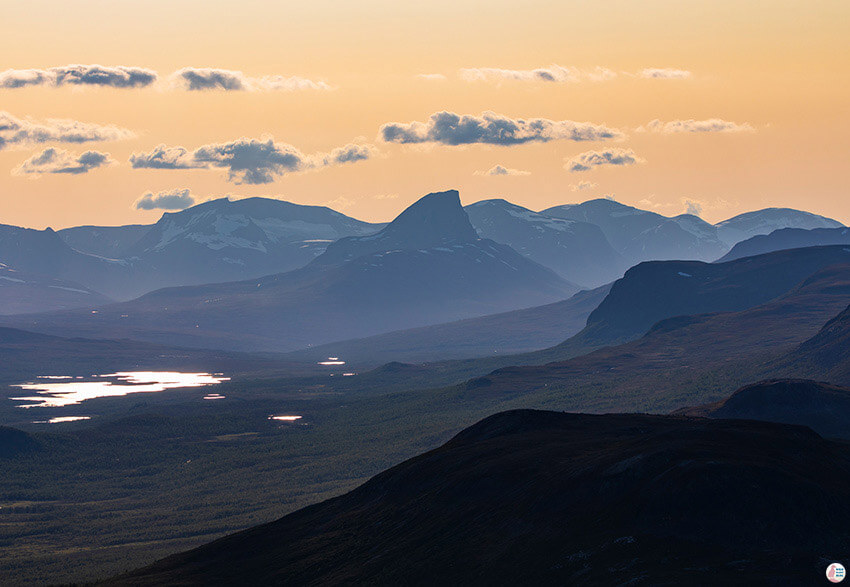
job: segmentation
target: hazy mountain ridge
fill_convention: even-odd
[[[45,330],[98,338],[126,337],[204,347],[239,349],[292,350],[306,346],[544,304],[567,298],[579,289],[558,277],[555,273],[513,251],[509,246],[478,238],[459,202],[457,191],[428,195],[375,235],[342,239],[303,269],[249,281],[165,289],[148,294],[132,302],[101,308],[97,314],[69,313],[28,317],[14,324],[28,329]]]
[[[474,228],[483,237],[508,244],[518,252],[555,271],[569,281],[592,287],[608,283],[621,276],[627,265],[626,260],[611,247],[602,231],[595,225],[584,222],[562,219],[535,212],[501,199],[480,201],[464,207]]]
[[[723,262],[780,250],[817,246],[824,246],[844,244],[850,246],[850,228],[840,227],[842,228],[817,228],[813,229],[791,228],[778,229],[769,234],[756,236],[738,243],[724,256],[717,261]]]
[[[723,221],[716,224],[718,237],[729,247],[754,236],[769,234],[776,230],[787,228],[809,229],[830,228],[843,228],[843,224],[830,218],[803,211],[786,208],[768,208],[741,214]]]

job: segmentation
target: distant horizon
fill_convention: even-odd
[[[121,224],[97,224],[86,222],[64,226],[47,225],[42,227],[20,226],[27,229],[40,230],[52,229],[56,231],[83,226],[97,226],[107,228],[134,225],[153,225],[165,214],[169,213],[174,214],[204,204],[220,200],[237,201],[249,199],[258,199],[273,200],[303,206],[311,206],[327,208],[356,220],[373,224],[386,224],[392,221],[406,208],[428,193],[432,193],[452,190],[448,188],[444,190],[434,190],[416,196],[401,210],[390,218],[379,220],[365,220],[354,214],[335,209],[333,206],[320,204],[303,204],[279,197],[257,195],[245,196],[235,196],[231,194],[199,201],[183,209],[167,210],[160,210],[154,219],[144,222],[140,221]],[[848,225],[837,217],[797,208],[791,208],[780,206],[768,206],[739,212],[730,216],[722,217],[718,220],[714,221],[709,220],[700,215],[684,210],[678,213],[666,214],[658,211],[645,209],[637,205],[633,205],[621,202],[614,198],[602,196],[579,201],[548,205],[539,209],[529,209],[537,213],[541,213],[545,210],[556,206],[578,205],[597,200],[608,200],[619,204],[648,212],[652,212],[668,218],[689,214],[696,216],[710,224],[715,225],[741,215],[771,209],[786,209],[809,213]],[[521,205],[504,197],[487,197],[466,204],[463,200],[463,194],[461,190],[457,190],[460,194],[462,206],[466,207],[480,202],[494,200],[503,200],[515,205]],[[0,219],[0,226],[10,224]]]

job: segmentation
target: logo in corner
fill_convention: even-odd
[[[833,583],[838,583],[842,582],[845,578],[846,574],[845,568],[842,564],[838,563],[831,563],[827,568],[826,572],[826,576],[829,581]]]

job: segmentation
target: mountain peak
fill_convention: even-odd
[[[378,234],[362,237],[350,237],[342,239],[330,245],[325,253],[315,261],[322,263],[333,263],[384,251],[426,249],[451,244],[468,243],[478,241],[478,236],[460,202],[458,190],[429,193],[407,208]]]
[[[404,235],[405,240],[422,243],[416,247],[432,246],[436,243],[450,241],[470,242],[477,239],[477,235],[460,203],[459,193],[456,189],[447,191],[430,193],[417,201],[406,209],[379,234],[390,235]]]

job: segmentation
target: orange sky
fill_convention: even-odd
[[[381,0],[290,2],[137,1],[133,2],[35,0],[5,4],[0,22],[0,69],[44,69],[77,63],[140,67],[157,71],[160,80],[148,87],[131,89],[54,87],[0,88],[0,109],[19,119],[61,118],[131,129],[136,138],[83,144],[13,144],[0,151],[0,222],[35,227],[154,222],[162,212],[135,210],[132,204],[145,193],[188,187],[198,201],[224,195],[277,197],[304,204],[325,204],[364,220],[387,220],[426,192],[457,187],[465,203],[498,196],[534,209],[610,195],[622,202],[673,215],[684,211],[688,201],[701,205],[703,218],[715,222],[743,211],[770,206],[796,206],[850,223],[847,163],[850,152],[850,1],[647,0],[487,2],[464,0],[400,3]],[[272,183],[254,185],[229,183],[224,169],[131,169],[129,155],[163,144],[194,149],[203,145],[269,135],[308,154],[325,153],[352,142],[374,145],[378,154],[365,161],[281,175]],[[541,118],[587,122],[621,130],[624,139],[604,142],[549,141],[510,146],[384,143],[378,135],[382,123],[422,121],[443,110],[476,116],[488,110],[514,119]],[[186,66],[241,70],[246,76],[298,76],[329,84],[333,90],[186,91],[168,86],[169,74]],[[114,164],[77,174],[12,174],[13,169],[50,146],[78,155],[88,149],[110,154]],[[578,81],[554,82],[535,80],[467,81],[458,74],[464,68],[537,69],[555,64],[584,72]],[[657,118],[663,121],[719,119],[753,127],[745,132],[654,133],[635,130]],[[569,173],[564,162],[588,150],[631,149],[642,162]],[[691,71],[688,79],[644,79],[633,75],[648,67]],[[494,177],[481,174],[497,164],[528,174]],[[613,80],[593,81],[587,74],[601,66],[617,74]],[[444,80],[423,80],[418,74],[443,74]],[[574,191],[581,181],[596,185]]]

